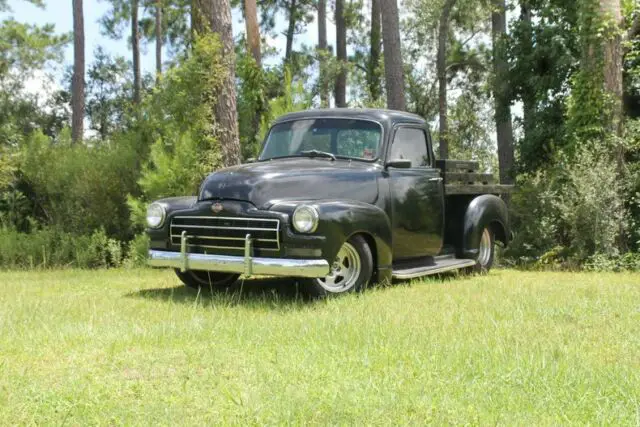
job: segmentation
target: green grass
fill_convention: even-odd
[[[285,424],[445,424],[585,424],[640,425],[640,274],[577,274],[498,271],[484,277],[431,280],[421,284],[401,285],[327,301],[303,302],[284,283],[277,293],[269,282],[244,286],[261,289],[242,296],[204,296],[182,288],[171,271],[102,271],[0,272],[0,425],[27,424]]]

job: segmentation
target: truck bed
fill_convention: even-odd
[[[437,167],[441,169],[444,182],[446,196],[455,195],[470,195],[491,194],[498,195],[507,194],[513,191],[514,186],[497,184],[493,175],[479,172],[479,163],[472,161],[446,160],[438,160],[436,163]]]

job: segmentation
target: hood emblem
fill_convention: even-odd
[[[220,203],[214,203],[211,207],[211,211],[214,213],[220,213],[223,209],[224,208],[222,204]]]

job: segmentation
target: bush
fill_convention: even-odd
[[[15,158],[11,156],[11,152],[7,149],[0,146],[0,192],[7,187],[12,183],[14,179],[15,169]]]
[[[127,252],[127,257],[124,263],[125,266],[129,268],[142,267],[146,266],[146,262],[148,257],[149,245],[149,237],[145,232],[137,235],[129,242]]]
[[[640,271],[640,253],[632,253],[630,252],[623,255],[613,256],[609,256],[597,254],[588,259],[584,266],[586,270],[593,271],[611,271],[615,272],[628,271]]]
[[[115,142],[93,146],[81,145],[73,146],[66,131],[55,143],[49,138],[40,133],[32,134],[24,143],[20,152],[20,169],[22,185],[27,189],[26,194],[36,207],[36,217],[43,223],[69,233],[89,235],[96,229],[103,228],[107,234],[121,240],[128,240],[132,235],[126,201],[127,193],[137,193],[137,157],[134,148]]]
[[[36,230],[31,233],[21,233],[11,228],[0,228],[0,266],[13,269],[34,268],[70,267],[81,268],[96,268],[117,267],[122,264],[122,254],[121,245],[118,241],[108,238],[104,230],[100,228],[89,235],[78,235],[62,231],[56,228],[45,228]]]
[[[546,265],[560,265],[566,267],[580,267],[595,256],[618,257],[627,228],[623,183],[620,179],[615,165],[603,148],[580,149],[571,162],[564,158],[554,164],[552,168],[532,176],[520,177],[519,190],[512,199],[512,214],[516,237],[507,254],[515,263],[528,263],[535,262]]]
[[[640,120],[635,120],[627,123],[625,131],[626,136],[624,140],[627,160],[627,177],[626,181],[627,185],[626,191],[627,207],[629,211],[629,241],[631,248],[635,251],[640,251]]]
[[[27,197],[21,192],[15,189],[11,189],[11,190],[0,193],[0,227],[8,227],[15,228],[21,231],[28,231],[33,220],[30,216],[32,209],[32,207]]]

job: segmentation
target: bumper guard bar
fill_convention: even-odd
[[[290,259],[253,257],[253,248],[251,234],[246,234],[243,256],[234,256],[192,253],[188,253],[188,236],[184,230],[181,235],[180,252],[150,250],[148,264],[153,267],[169,267],[179,269],[183,272],[193,270],[243,274],[248,277],[255,275],[261,275],[316,278],[326,276],[330,271],[330,267],[327,261],[322,259]]]

